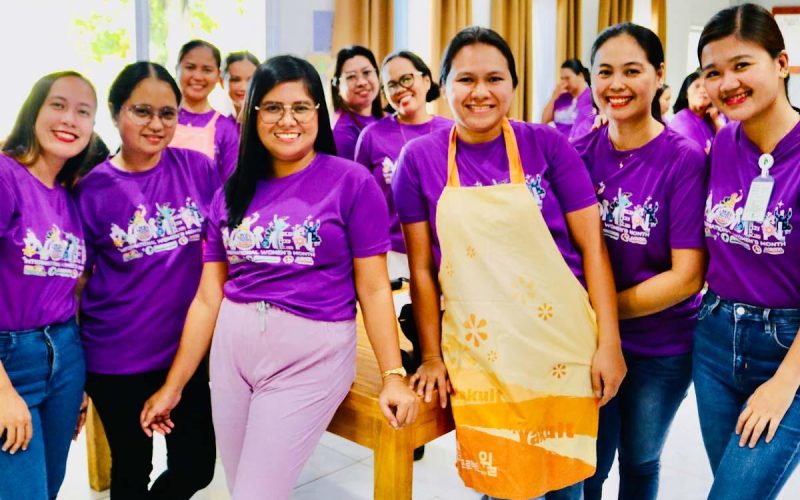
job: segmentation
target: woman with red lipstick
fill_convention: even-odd
[[[229,96],[234,107],[234,112],[233,116],[238,122],[240,117],[242,107],[245,99],[247,88],[254,72],[259,64],[258,59],[248,51],[232,52],[226,57],[223,72],[223,85],[227,90]]]
[[[87,157],[91,157],[91,140],[97,102],[94,87],[75,71],[49,74],[36,82],[24,104],[0,155],[0,314],[0,499],[12,500],[55,499],[64,477],[70,439],[77,435],[85,419],[85,406],[82,401],[85,373],[84,356],[75,319],[76,309],[75,288],[86,262],[86,250],[78,211],[68,190]]]
[[[444,53],[440,83],[455,118],[454,127],[435,131],[408,144],[401,152],[392,187],[409,254],[412,299],[421,342],[423,363],[410,382],[428,402],[437,388],[439,402],[445,407],[452,382],[451,400],[459,445],[457,468],[466,485],[497,498],[529,498],[546,494],[549,499],[582,499],[582,480],[593,473],[598,408],[613,398],[625,372],[619,339],[613,279],[600,228],[596,198],[586,169],[564,135],[545,125],[509,121],[506,117],[517,83],[514,57],[506,42],[493,30],[474,26],[458,32]]]
[[[333,130],[337,156],[350,160],[354,159],[356,144],[360,133],[366,127],[384,116],[379,95],[378,67],[374,54],[366,47],[355,45],[341,49],[338,53],[334,75],[331,81],[331,92],[335,112]]]
[[[192,40],[181,47],[179,54],[177,71],[180,88],[183,97],[180,105],[177,124],[171,146],[202,152],[214,162],[219,176],[223,181],[229,177],[236,167],[239,137],[239,128],[234,117],[224,116],[211,107],[208,97],[221,80],[221,56],[219,50],[214,45],[202,40]]]
[[[409,278],[406,249],[391,189],[391,183],[400,151],[410,140],[427,135],[438,129],[452,126],[452,120],[428,114],[426,104],[440,97],[439,85],[432,81],[431,70],[420,57],[408,51],[399,51],[386,57],[382,64],[383,91],[394,113],[365,128],[360,134],[356,148],[355,160],[371,170],[386,198],[391,221],[390,230],[392,248],[388,255],[390,279]]]
[[[187,499],[210,482],[213,476],[215,453],[207,369],[197,370],[173,416],[177,428],[166,436],[169,466],[148,489],[152,467],[152,438],[141,431],[138,417],[145,400],[163,383],[178,346],[183,322],[200,278],[202,263],[202,238],[211,197],[220,184],[211,160],[196,151],[168,147],[178,122],[179,87],[163,66],[139,61],[124,68],[111,85],[108,99],[113,121],[119,130],[121,141],[120,152],[94,168],[77,185],[77,201],[82,216],[88,254],[87,277],[81,300],[81,333],[86,355],[87,389],[103,423],[112,454],[111,495],[114,500],[152,498]]]
[[[658,93],[665,73],[663,46],[655,33],[641,26],[625,22],[606,29],[598,37],[591,50],[593,97],[609,124],[573,143],[584,161],[595,186],[606,241],[617,288],[622,346],[628,371],[616,398],[601,409],[597,448],[597,473],[584,483],[585,500],[601,499],[602,486],[613,464],[615,453],[619,450],[619,499],[655,500],[658,492],[660,456],[672,421],[691,382],[692,333],[696,322],[705,265],[702,219],[705,183],[707,172],[705,155],[699,146],[661,123]]]
[[[712,147],[710,177],[706,202],[705,233],[709,252],[708,291],[704,297],[695,334],[693,376],[704,443],[714,476],[709,499],[775,499],[800,461],[800,317],[800,231],[795,230],[793,216],[800,211],[800,117],[788,100],[789,61],[780,29],[771,14],[760,6],[745,4],[720,11],[706,25],[699,40],[698,53],[707,91],[713,104],[733,122],[719,130]]]

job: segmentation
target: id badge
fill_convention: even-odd
[[[774,178],[768,175],[764,176],[757,176],[752,182],[748,194],[742,217],[743,221],[763,223],[765,218],[769,202],[774,185]]]

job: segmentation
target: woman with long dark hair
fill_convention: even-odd
[[[171,415],[186,385],[211,345],[210,364],[212,410],[218,446],[231,493],[234,499],[288,498],[304,465],[351,386],[355,375],[356,309],[357,298],[385,382],[378,402],[391,425],[397,428],[414,421],[419,403],[404,381],[385,255],[389,248],[387,206],[371,175],[360,165],[331,155],[335,151],[322,85],[316,70],[307,61],[291,56],[276,56],[260,66],[253,77],[245,104],[239,167],[212,202],[203,272],[198,292],[189,310],[179,351],[163,387],[144,405],[141,426],[166,432],[174,423]]]
[[[76,436],[85,418],[85,404],[81,409],[85,373],[84,356],[75,319],[77,306],[75,288],[86,261],[86,251],[79,213],[68,191],[87,157],[91,157],[90,147],[97,103],[95,89],[78,73],[68,71],[46,75],[35,83],[21,110],[0,156],[0,327],[0,498],[14,500],[55,499],[64,477],[71,437]]]
[[[683,82],[673,107],[673,117],[669,124],[670,128],[701,146],[708,155],[718,126],[719,114],[711,102],[704,85],[704,80],[699,70],[687,75]]]

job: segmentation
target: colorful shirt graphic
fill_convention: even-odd
[[[0,154],[0,284],[0,331],[33,329],[64,321],[75,315],[76,309],[74,289],[78,279],[83,272],[86,259],[86,252],[79,214],[70,196],[62,186],[47,187],[31,174],[28,168],[10,157]]]
[[[188,308],[196,292],[202,268],[202,241],[210,202],[220,183],[215,167],[204,154],[190,150],[170,147],[163,151],[159,163],[149,171],[135,173],[120,170],[107,161],[93,169],[78,185],[77,199],[83,217],[90,264],[94,270],[84,290],[81,306],[81,326],[88,368],[93,373],[128,374],[169,368],[176,351]]]
[[[718,132],[711,153],[711,171],[705,207],[705,232],[709,255],[708,283],[710,288],[724,299],[772,308],[800,308],[800,237],[794,227],[800,203],[800,125],[795,126],[776,146],[772,153],[774,164],[768,173],[774,178],[774,186],[768,203],[766,216],[762,222],[743,221],[742,217],[751,183],[761,173],[757,162],[762,153],[746,136],[740,123],[734,122],[727,125]]]
[[[303,317],[323,321],[341,321],[354,319],[356,298],[353,273],[353,259],[370,257],[388,252],[390,245],[388,235],[388,216],[385,201],[370,173],[357,163],[324,154],[318,154],[306,168],[289,176],[257,182],[255,194],[241,223],[232,229],[228,227],[224,193],[220,190],[212,202],[205,262],[227,262],[229,279],[224,286],[225,297],[235,302],[244,303],[264,301]]]
[[[671,249],[704,248],[702,219],[704,196],[708,171],[706,156],[699,146],[668,128],[644,146],[633,150],[619,151],[614,148],[608,136],[609,130],[605,127],[582,138],[574,143],[594,182],[606,242],[618,291],[625,290],[672,268]],[[697,295],[654,315],[620,321],[620,331],[624,350],[643,356],[669,356],[689,353],[692,348],[692,336],[701,298]]]

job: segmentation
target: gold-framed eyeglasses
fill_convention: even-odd
[[[359,77],[369,80],[373,76],[377,77],[377,73],[375,69],[370,67],[359,71],[353,71],[345,73],[340,77],[349,85],[354,85],[358,81]]]
[[[258,112],[259,119],[265,124],[274,124],[280,121],[288,110],[291,114],[295,121],[302,124],[307,123],[313,119],[320,106],[319,102],[315,104],[308,102],[298,102],[290,104],[286,104],[275,102],[269,102],[254,107]]]
[[[385,88],[386,92],[390,95],[400,91],[401,88],[407,90],[411,88],[414,83],[415,75],[422,75],[422,73],[417,71],[418,72],[414,72],[401,75],[397,80],[390,80],[385,83]]]
[[[127,106],[126,110],[129,116],[134,123],[140,126],[148,125],[152,122],[153,118],[157,115],[165,127],[171,127],[177,124],[178,118],[178,109],[168,106],[157,109],[147,104],[135,104]]]

